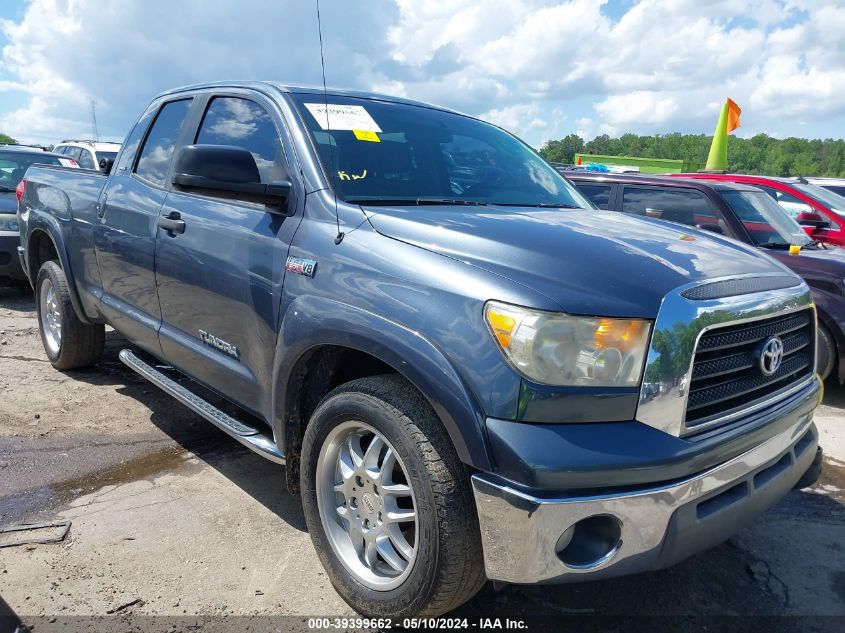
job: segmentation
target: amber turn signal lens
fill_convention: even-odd
[[[623,352],[629,352],[633,345],[637,345],[650,326],[646,321],[623,319],[601,319],[595,333],[595,344],[597,348],[605,348],[614,347]]]
[[[494,335],[503,348],[507,348],[510,344],[511,336],[516,328],[517,322],[516,318],[507,314],[502,311],[497,311],[492,308],[488,308],[486,315],[489,324]]]

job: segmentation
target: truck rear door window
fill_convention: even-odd
[[[139,157],[135,172],[139,177],[162,187],[165,183],[172,155],[192,102],[189,98],[165,103],[158,114],[145,141]]]
[[[623,212],[646,216],[693,226],[713,229],[714,225],[718,226],[721,232],[727,233],[727,228],[722,218],[718,217],[710,202],[702,193],[692,190],[664,188],[625,187],[623,194],[623,201],[622,208]]]
[[[266,110],[258,104],[248,99],[233,97],[216,97],[210,102],[194,143],[236,146],[246,149],[254,156],[263,184],[288,177],[287,165],[280,138],[272,119]]]

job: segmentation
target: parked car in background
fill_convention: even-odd
[[[801,226],[768,195],[755,186],[709,180],[686,180],[628,175],[594,174],[587,172],[567,173],[567,177],[599,208],[672,221],[727,236],[764,250],[771,256],[801,276],[810,285],[817,308],[819,321],[817,370],[824,379],[837,368],[840,382],[845,381],[845,250],[815,242],[803,231]],[[798,245],[802,249],[796,256],[789,253],[789,245]]]
[[[0,149],[6,149],[6,148],[19,150],[20,151],[43,152],[48,151],[47,148],[39,145],[34,145],[14,143],[0,143]]]
[[[838,195],[845,197],[845,178],[819,177],[806,177],[805,180],[810,184],[818,186],[829,190]]]
[[[120,143],[108,142],[101,142],[85,140],[65,140],[54,147],[53,152],[72,158],[78,162],[82,168],[91,169],[102,169],[101,161],[105,159],[113,163],[120,149]]]
[[[782,178],[736,174],[688,173],[686,174],[666,174],[671,177],[715,180],[748,184],[758,187],[767,193],[799,223],[813,240],[845,247],[845,198],[828,189],[810,183],[805,179]]]
[[[29,166],[37,164],[73,166],[69,159],[29,146],[5,145],[0,147],[0,283],[26,279],[18,258],[17,249],[19,243],[17,204],[20,197],[19,187]]]

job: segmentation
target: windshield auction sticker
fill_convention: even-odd
[[[304,103],[305,106],[317,121],[323,130],[354,130],[377,133],[383,131],[363,106],[351,105],[316,103]]]

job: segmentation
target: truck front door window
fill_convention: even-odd
[[[194,143],[201,144],[226,145],[241,147],[248,150],[255,158],[262,184],[286,178],[288,174],[284,152],[275,126],[271,117],[263,107],[252,101],[246,99],[233,97],[216,97],[210,102]]]
[[[164,186],[170,162],[174,149],[191,104],[190,98],[166,103],[161,109],[153,124],[141,151],[135,172],[138,176],[156,185]]]

